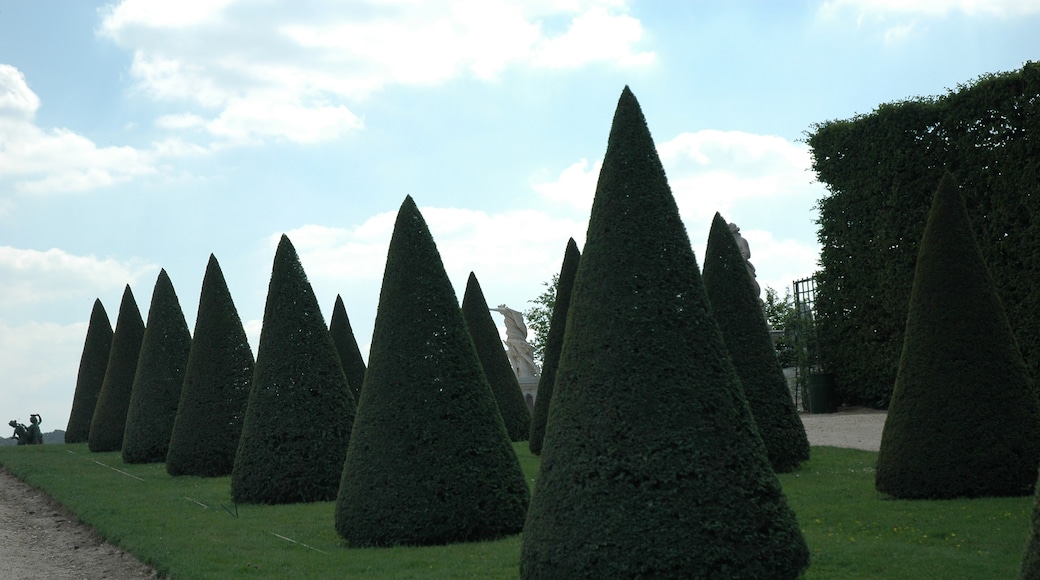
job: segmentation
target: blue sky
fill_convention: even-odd
[[[168,270],[191,329],[208,255],[216,254],[256,352],[275,244],[283,232],[294,242],[328,321],[336,294],[342,294],[359,343],[366,357],[393,220],[404,197],[411,194],[425,215],[460,298],[469,272],[475,272],[489,302],[524,310],[559,266],[569,236],[581,244],[616,99],[627,83],[643,107],[699,260],[716,210],[743,229],[762,285],[782,289],[814,271],[818,253],[814,204],[825,192],[811,172],[804,134],[814,123],[868,113],[883,102],[940,94],[987,73],[1014,70],[1040,57],[1040,0],[833,0],[706,2],[587,0],[297,1],[222,0],[105,2],[0,0],[0,405],[5,421],[41,412],[46,431],[66,427],[91,306],[99,297],[115,325],[122,288],[130,283],[144,318],[159,268]]]

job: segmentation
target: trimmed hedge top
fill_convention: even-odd
[[[500,413],[511,441],[524,441],[528,439],[530,428],[530,415],[515,373],[504,350],[497,326],[491,316],[487,303],[475,274],[471,272],[468,278],[462,305],[462,313],[485,375],[491,387]]]
[[[769,335],[769,329],[753,282],[729,226],[720,214],[716,213],[710,230],[704,259],[703,280],[714,318],[719,326],[759,432],[763,440],[773,470],[779,473],[792,471],[810,457],[810,446],[801,420],[792,398]]]
[[[283,235],[276,251],[266,304],[252,387],[247,405],[242,434],[231,475],[232,496],[235,502],[273,504],[332,500],[336,493],[355,413],[355,404],[330,334],[322,316],[315,295],[289,238]]]
[[[336,504],[335,521],[337,532],[354,546],[427,545],[490,539],[521,531],[529,497],[527,485],[432,236],[414,201],[408,196],[399,210],[388,252],[374,329],[370,358]]]
[[[180,397],[186,364],[191,346],[191,337],[171,280],[163,268],[159,274],[153,291],[146,329],[144,333],[130,401],[128,408],[122,450],[123,461],[127,463],[148,463],[165,461]]]
[[[180,400],[166,459],[167,472],[171,475],[189,475],[213,477],[230,475],[240,437],[254,371],[254,358],[240,318],[216,258],[211,253],[202,284],[194,336],[188,357]]]
[[[556,378],[556,373],[563,341],[573,284],[580,258],[580,253],[573,238],[569,238],[557,283],[557,292],[548,332],[545,343],[545,354],[538,386],[535,408],[531,423],[530,441],[529,446],[532,453],[537,455],[541,453],[551,400],[553,395]]]
[[[523,535],[521,578],[618,578],[643,577],[717,578],[795,578],[808,565],[809,551],[768,460],[716,321],[712,318],[694,254],[638,102],[626,86],[618,102],[597,187],[584,248],[577,271],[544,442],[541,466]]]
[[[1029,495],[1033,491],[1040,462],[1040,404],[994,285],[973,234],[965,205],[952,176],[946,173],[936,191],[920,245],[898,374],[882,437],[876,476],[876,489],[893,497],[939,499],[965,497]]]
[[[100,300],[96,298],[91,314],[79,368],[71,413],[65,435],[65,443],[82,443],[88,440],[91,421],[100,391],[103,383],[112,342],[113,332],[109,318]]]
[[[104,379],[93,414],[88,439],[88,448],[93,452],[108,452],[121,450],[125,428],[126,416],[132,392],[139,354],[145,330],[145,326],[129,285],[126,285],[121,301]]]

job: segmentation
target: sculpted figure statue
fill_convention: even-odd
[[[540,370],[534,361],[532,348],[526,340],[528,330],[524,321],[522,313],[508,307],[504,304],[500,304],[497,308],[493,308],[489,310],[499,312],[504,316],[506,327],[506,334],[507,356],[518,377],[528,377],[540,375]]]
[[[10,420],[9,425],[14,428],[14,433],[11,438],[16,440],[18,445],[25,445],[29,443],[29,439],[26,426],[17,422],[16,420]]]
[[[31,414],[30,419],[30,425],[27,429],[28,444],[32,445],[43,444],[43,439],[42,432],[39,425],[42,423],[42,417],[38,414]]]
[[[729,223],[728,226],[737,244],[753,283],[756,295],[759,296],[761,292],[761,288],[756,277],[756,269],[750,261],[751,255],[748,242],[740,233],[740,228],[734,223]]]

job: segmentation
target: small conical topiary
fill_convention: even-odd
[[[720,214],[716,213],[709,234],[703,268],[703,280],[714,318],[718,324],[764,444],[773,470],[778,473],[790,472],[809,459],[810,447],[805,430],[792,398],[769,335],[769,329],[753,282],[729,226]]]
[[[80,363],[72,408],[64,439],[65,443],[82,443],[88,440],[91,421],[104,378],[110,351],[113,333],[110,321],[100,300],[96,299],[92,310]]]
[[[180,400],[166,459],[167,472],[173,476],[186,475],[213,477],[230,475],[240,437],[254,371],[254,359],[241,321],[216,258],[211,253],[202,285],[194,336],[187,362]]]
[[[694,254],[639,105],[627,86],[620,97],[604,156],[583,251],[576,276],[537,481],[524,530],[520,572],[522,578],[795,578],[808,566],[809,550],[770,465],[719,329],[712,316]]]
[[[321,314],[316,297],[290,240],[283,234],[276,251],[265,311],[253,381],[231,477],[232,499],[237,502],[275,504],[331,500],[335,498],[355,413],[355,404],[330,334]]]
[[[1018,496],[1032,494],[1040,462],[1040,404],[994,285],[973,234],[966,207],[952,176],[946,173],[936,191],[919,248],[899,369],[881,440],[876,473],[876,489],[897,498],[943,499],[959,497]]]
[[[462,312],[485,375],[491,387],[500,413],[511,441],[523,441],[528,439],[530,428],[530,413],[515,373],[504,350],[497,326],[491,316],[483,293],[475,274],[471,272],[468,279],[462,305]]]
[[[531,452],[536,455],[541,453],[549,409],[554,390],[557,369],[564,336],[572,289],[580,258],[580,253],[572,237],[567,245],[561,270],[557,282],[557,291],[549,328],[545,343],[544,358],[537,390],[534,412],[531,423],[529,446]]]
[[[88,440],[88,449],[93,452],[107,452],[121,450],[127,414],[141,346],[145,329],[143,320],[129,285],[127,285],[122,297],[104,379],[92,417]]]
[[[191,337],[172,283],[164,269],[159,274],[153,292],[128,409],[122,448],[122,459],[126,464],[165,462],[179,401],[187,359],[191,344]]]
[[[410,196],[400,208],[389,248],[374,328],[369,364],[335,509],[336,531],[354,546],[424,545],[483,540],[520,532],[530,497],[524,476],[478,358],[449,279],[427,225]]]
[[[337,295],[329,328],[335,346],[345,375],[355,400],[359,399],[360,391],[363,384],[366,367],[354,335],[341,297]]]

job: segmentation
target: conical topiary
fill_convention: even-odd
[[[127,411],[131,397],[138,359],[145,328],[144,323],[129,285],[127,285],[122,297],[104,379],[92,417],[88,440],[88,449],[93,452],[107,452],[121,450]]]
[[[576,276],[539,473],[523,535],[521,578],[796,578],[808,564],[809,550],[769,463],[719,329],[711,315],[697,263],[639,105],[627,86],[618,103],[598,183],[584,248]]]
[[[82,443],[88,440],[91,421],[104,378],[110,351],[113,333],[110,321],[100,300],[96,298],[91,314],[79,367],[72,408],[64,439],[65,443]]]
[[[337,295],[329,328],[335,346],[345,375],[355,400],[359,400],[360,390],[363,384],[366,367],[354,335],[341,297]]]
[[[729,226],[720,214],[716,213],[710,231],[704,260],[703,280],[713,315],[720,328],[726,345],[774,471],[780,473],[792,471],[810,457],[810,446],[801,420],[792,398],[769,335],[769,329],[753,282]]]
[[[426,545],[488,539],[520,532],[528,502],[528,488],[467,329],[456,298],[429,229],[410,196],[400,208],[389,249],[374,328],[369,364],[336,504],[335,525],[339,534],[355,546]]]
[[[479,358],[482,368],[494,395],[498,408],[511,441],[526,441],[530,431],[530,413],[515,373],[503,348],[498,329],[490,314],[487,303],[475,274],[471,272],[468,279],[462,305],[462,313]]]
[[[122,458],[125,463],[149,463],[165,461],[179,401],[187,359],[191,344],[191,337],[172,283],[164,269],[159,274],[153,292],[128,409],[122,448]]]
[[[557,282],[557,291],[549,328],[545,343],[544,358],[537,390],[534,412],[531,423],[529,446],[531,452],[536,455],[541,453],[548,415],[555,384],[557,368],[562,347],[573,284],[581,255],[572,237],[567,245],[562,266]]]
[[[958,497],[1015,496],[1032,494],[1040,462],[1040,404],[995,288],[972,231],[965,204],[951,175],[945,174],[934,196],[919,248],[899,369],[883,432],[875,477],[877,490],[897,498],[941,499]]]
[[[166,469],[171,476],[188,475],[214,477],[230,475],[240,437],[254,371],[254,359],[241,321],[216,258],[211,253],[202,285],[194,336],[188,357],[180,400],[166,460]]]
[[[282,235],[276,252],[265,310],[253,381],[231,477],[232,499],[237,502],[274,504],[331,500],[335,498],[355,412],[355,405],[334,345],[312,289],[289,237]]]

